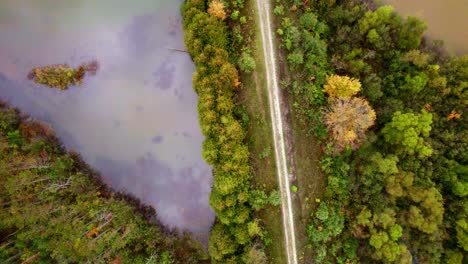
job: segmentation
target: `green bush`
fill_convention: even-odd
[[[242,25],[243,24],[247,23],[247,18],[244,16],[242,16],[239,21]]]
[[[243,72],[250,73],[255,69],[256,65],[255,61],[251,56],[251,55],[245,52],[244,52],[240,58],[238,63],[239,67]]]
[[[282,5],[279,5],[275,6],[275,7],[273,11],[276,16],[280,16],[284,15],[284,6]]]
[[[231,19],[236,20],[239,18],[240,12],[239,10],[235,10],[231,15]]]

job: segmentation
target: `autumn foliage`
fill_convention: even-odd
[[[326,83],[324,86],[324,91],[332,98],[347,98],[356,95],[361,89],[361,84],[358,79],[351,78],[347,76],[332,75],[327,77]]]
[[[457,119],[457,120],[461,118],[461,114],[457,113],[455,110],[451,110],[453,111],[447,116],[447,120],[450,120]]]
[[[208,13],[211,15],[221,20],[223,20],[226,18],[226,14],[224,10],[224,4],[219,0],[214,0],[209,4]]]
[[[375,111],[370,106],[366,100],[362,98],[354,97],[355,98],[333,99],[330,110],[324,113],[324,119],[331,135],[335,141],[335,148],[339,151],[350,145],[353,149],[357,148],[367,129],[371,127],[374,124],[376,117]]]

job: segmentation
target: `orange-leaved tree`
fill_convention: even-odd
[[[221,20],[223,20],[226,18],[226,14],[224,10],[224,3],[219,0],[214,0],[209,4],[208,13],[211,15]]]
[[[335,142],[335,150],[338,152],[349,146],[355,149],[359,146],[359,144],[367,129],[371,127],[375,122],[376,116],[375,112],[366,100],[358,97],[352,98],[338,98],[332,99],[329,109],[324,112],[324,117],[325,123],[329,131]]]

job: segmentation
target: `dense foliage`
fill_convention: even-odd
[[[20,116],[16,110],[0,105],[0,262],[5,263],[128,263],[201,263],[205,258],[202,247],[187,235],[179,235],[173,232],[168,232],[157,222],[154,209],[142,205],[135,199],[127,195],[111,191],[100,182],[98,176],[87,167],[75,154],[67,153],[62,150],[49,127]]]
[[[65,90],[74,85],[80,85],[86,73],[91,73],[89,74],[95,75],[97,71],[99,66],[98,62],[94,60],[88,63],[85,63],[76,68],[72,68],[66,64],[60,64],[38,67],[34,67],[28,74],[28,79],[32,80],[36,83],[41,84],[48,86],[52,88],[56,88],[61,90]]]
[[[281,45],[286,54],[289,76],[282,81],[294,100],[295,113],[300,114],[326,146],[321,163],[328,180],[325,197],[310,220],[308,233],[317,263],[466,263],[468,244],[468,191],[468,132],[465,117],[467,113],[468,57],[451,57],[444,54],[443,48],[422,37],[427,25],[415,17],[401,18],[390,6],[370,7],[365,2],[349,0],[335,1],[309,1],[289,0],[274,8],[280,19],[281,28],[277,31],[281,38]],[[359,96],[367,99],[377,115],[376,123],[367,134],[359,150],[348,149],[339,154],[335,151],[336,135],[330,134],[328,141],[324,123],[338,122],[339,115],[329,116],[336,99],[326,100],[324,90],[332,97],[355,95],[360,89],[341,89],[343,82],[349,88],[353,79],[361,80],[362,86]],[[345,80],[333,80],[327,84],[327,76],[350,76]],[[291,10],[281,17],[285,10]]]
[[[214,263],[264,263],[265,255],[253,240],[261,234],[261,229],[256,221],[252,219],[252,210],[257,210],[267,203],[275,204],[274,198],[268,198],[263,192],[250,192],[251,169],[249,163],[249,150],[244,142],[245,132],[235,113],[235,91],[239,84],[239,77],[236,67],[232,64],[229,52],[230,47],[229,43],[228,27],[223,21],[225,17],[224,5],[220,1],[188,0],[182,8],[186,47],[196,66],[196,71],[193,76],[193,86],[199,97],[198,108],[200,125],[205,138],[202,155],[207,162],[213,166],[213,176],[214,180],[210,197],[210,203],[216,214],[217,220],[211,231],[209,242],[209,252]],[[241,60],[243,70],[248,71],[254,67],[253,60],[245,55]]]

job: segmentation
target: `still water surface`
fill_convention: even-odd
[[[424,19],[427,23],[429,36],[434,39],[443,40],[449,52],[459,55],[468,55],[468,0],[383,0],[384,3],[393,5],[397,11],[406,16],[409,15],[415,16]]]
[[[128,191],[156,208],[161,221],[167,225],[189,230],[202,237],[207,234],[214,217],[208,203],[211,181],[211,168],[205,164],[200,155],[203,137],[199,128],[196,107],[197,98],[191,87],[191,77],[194,67],[187,53],[169,51],[167,47],[183,49],[181,22],[179,11],[180,0],[76,0],[72,1],[54,0],[0,0],[0,97],[36,118],[50,123],[66,146],[80,153],[89,164],[98,169],[114,188]],[[86,77],[82,86],[72,87],[65,92],[34,84],[25,77],[33,66],[63,63],[75,66],[96,58],[101,66],[96,76]]]

